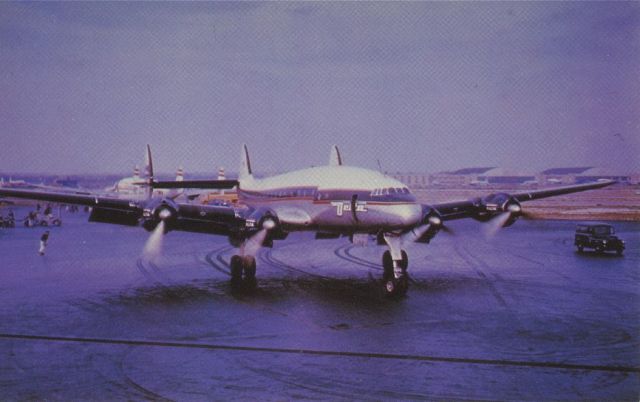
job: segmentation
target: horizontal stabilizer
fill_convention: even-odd
[[[150,184],[153,188],[164,189],[170,189],[179,188],[184,189],[188,188],[201,189],[230,189],[238,185],[238,180],[184,180],[182,181],[154,181]]]

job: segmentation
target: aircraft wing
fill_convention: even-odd
[[[433,211],[439,215],[443,220],[450,220],[466,218],[475,218],[481,220],[488,219],[498,214],[505,212],[519,212],[520,203],[528,201],[589,190],[602,188],[616,183],[615,181],[609,180],[598,182],[531,191],[512,193],[496,193],[480,198],[476,198],[465,201],[460,201],[427,205],[422,206],[426,213]]]
[[[97,195],[85,192],[61,192],[33,190],[25,190],[5,188],[0,188],[0,196],[15,198],[19,198],[44,201],[67,204],[74,204],[88,206],[98,206],[107,208],[124,209],[129,209],[136,208],[131,206],[134,201]]]
[[[135,226],[140,224],[149,230],[159,223],[160,219],[167,220],[170,230],[175,230],[228,235],[244,227],[245,220],[241,213],[232,207],[224,206],[195,205],[175,202],[166,198],[153,198],[146,200],[140,200],[117,198],[85,193],[69,193],[29,190],[4,189],[0,188],[0,197],[19,198],[69,204],[88,206],[93,209],[89,221]]]

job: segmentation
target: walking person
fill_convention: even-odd
[[[48,240],[50,232],[47,229],[41,237],[40,242],[39,255],[43,256],[44,255]]]

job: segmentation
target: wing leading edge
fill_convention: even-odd
[[[528,201],[596,189],[606,187],[616,183],[615,181],[609,180],[598,182],[539,190],[515,193],[511,194],[507,193],[496,193],[480,198],[476,198],[468,200],[427,205],[422,206],[426,210],[436,210],[444,220],[451,220],[467,218],[474,218],[494,215],[497,213],[503,212],[508,208],[509,204],[517,204]]]
[[[159,220],[159,214],[162,209],[169,209],[173,215],[168,230],[174,230],[225,235],[233,234],[245,225],[245,219],[234,208],[222,206],[198,205],[175,203],[171,199],[153,198],[146,200],[139,200],[115,198],[98,195],[26,190],[0,189],[0,196],[37,200],[66,204],[74,204],[92,207],[92,211],[89,221],[134,226],[141,225],[148,229],[154,228]]]

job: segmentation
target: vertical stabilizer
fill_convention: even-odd
[[[178,197],[184,194],[185,190],[184,188],[180,188],[178,189],[173,189],[169,192],[168,197],[175,200]],[[177,170],[176,175],[175,181],[180,182],[184,181],[184,170],[182,166],[179,166]]]
[[[154,178],[153,163],[152,158],[151,149],[149,144],[147,144],[146,156],[145,161],[145,172],[146,178],[148,182],[148,186],[146,186],[146,197],[150,199],[153,193],[153,188],[152,186]]]
[[[151,150],[150,146],[151,145],[147,144],[147,150],[145,160],[145,174],[147,179],[153,180],[154,176],[153,165]]]
[[[252,172],[250,160],[247,146],[244,143],[242,147],[241,158],[241,163],[239,173],[239,180],[243,180],[247,179],[252,178]]]
[[[224,180],[226,179],[225,175],[225,171],[224,167],[219,167],[218,171],[218,175],[217,180]],[[220,189],[218,192],[220,193],[218,194],[224,195],[224,189]]]
[[[331,149],[329,164],[331,166],[341,166],[343,163],[341,155],[337,145],[333,145]]]

